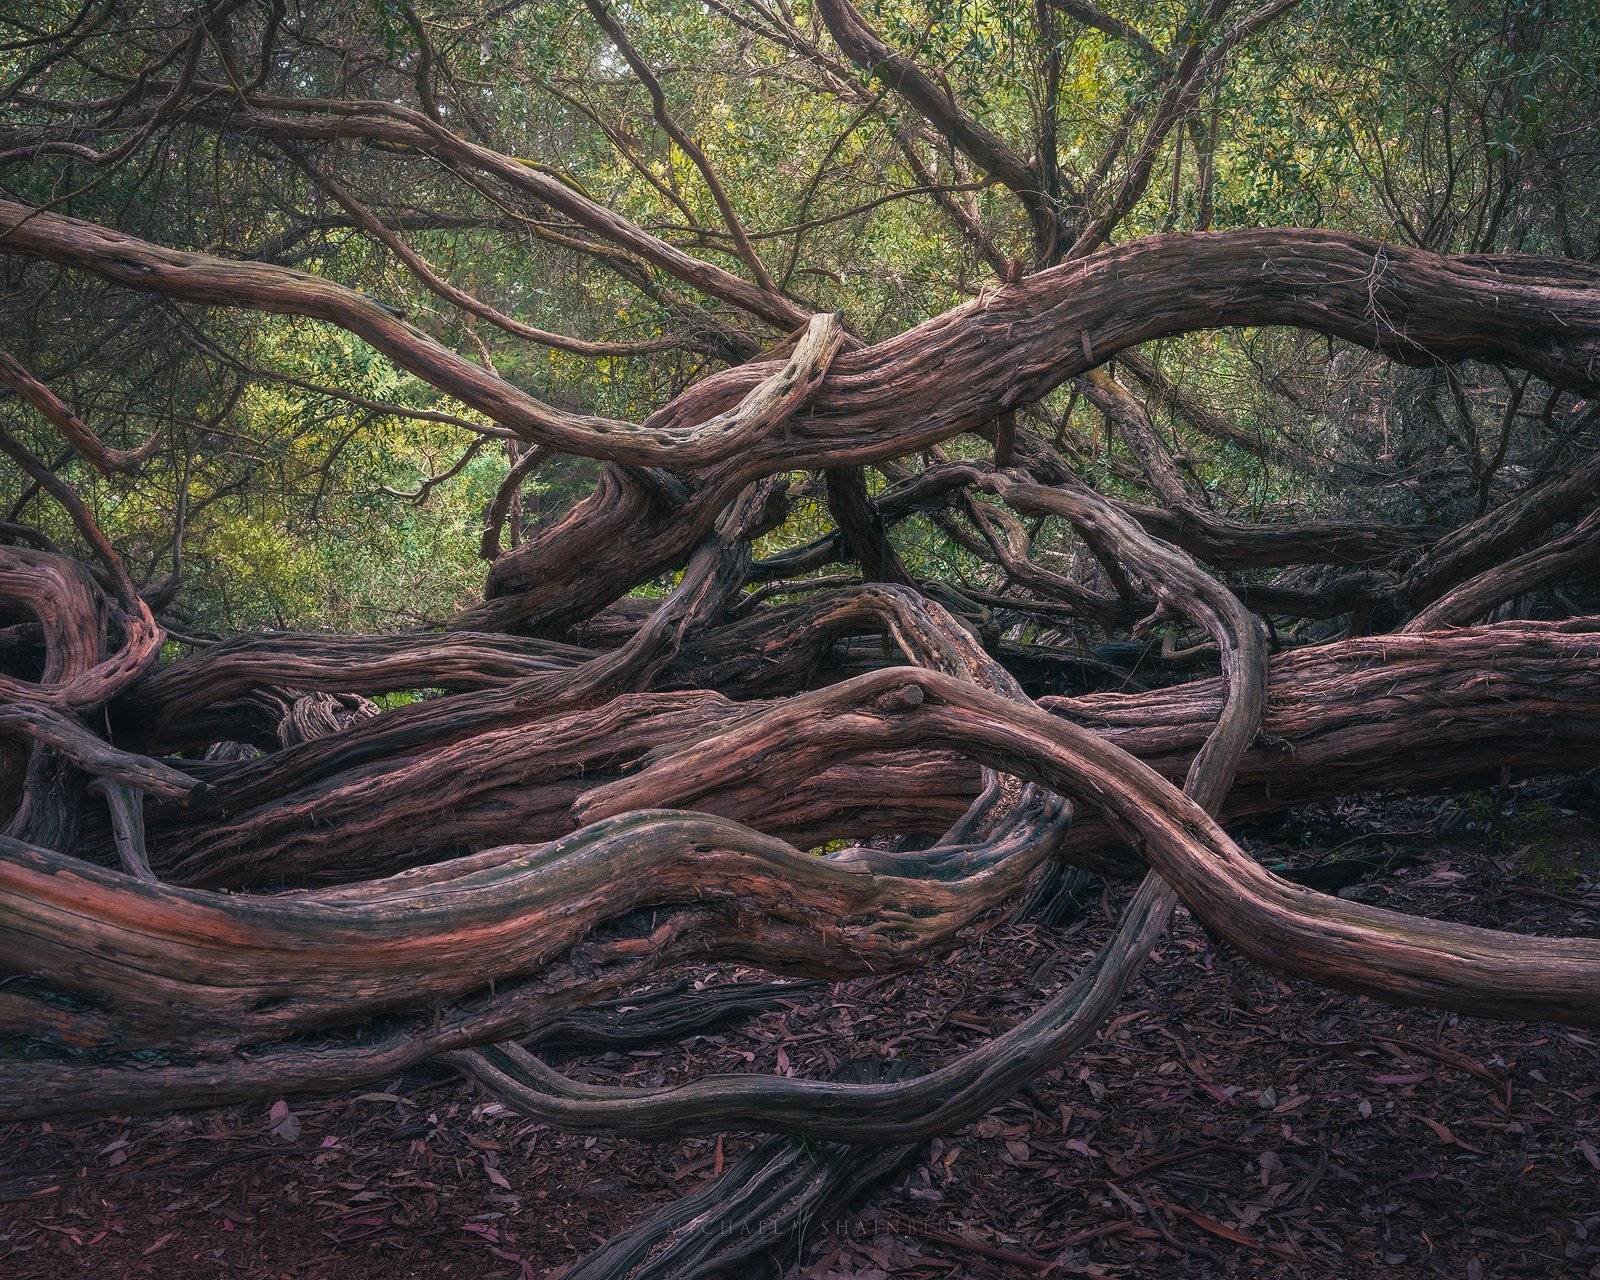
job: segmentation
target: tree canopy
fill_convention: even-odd
[[[0,451],[0,1097],[0,1115],[182,1105],[351,1088],[432,1059],[452,1063],[513,1107],[567,1129],[653,1135],[747,1127],[841,1143],[815,1203],[862,1176],[860,1142],[914,1144],[978,1117],[1094,1035],[1182,903],[1219,938],[1268,968],[1384,1000],[1497,1018],[1600,1021],[1600,943],[1439,922],[1317,892],[1252,860],[1226,825],[1329,796],[1568,772],[1600,763],[1600,9],[1579,0],[1033,0],[732,0],[512,3],[41,2],[0,22]],[[1098,958],[1023,1023],[933,1070],[868,1082],[713,1076],[677,1090],[614,1090],[563,1077],[535,1053],[541,1037],[670,972],[733,959],[785,976],[832,978],[918,965],[999,912],[1064,912],[1095,875],[1141,880]],[[669,987],[645,1020],[666,1036],[772,993],[691,1001]]]

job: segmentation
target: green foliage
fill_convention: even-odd
[[[6,319],[45,370],[100,342],[108,375],[73,375],[73,402],[114,444],[132,444],[158,426],[170,441],[132,485],[104,481],[72,463],[63,470],[146,579],[171,565],[174,513],[183,510],[183,613],[196,629],[309,626],[366,631],[445,617],[482,588],[477,546],[484,511],[509,466],[503,446],[492,442],[418,502],[399,496],[454,466],[472,440],[461,428],[364,408],[280,381],[255,380],[233,401],[241,371],[213,353],[363,399],[471,417],[342,332],[314,323],[155,306],[124,324],[125,300],[92,284],[29,275],[27,287],[76,290],[42,320],[19,289]],[[1159,153],[1148,189],[1116,237],[1195,227],[1202,217],[1201,146],[1214,172],[1212,226],[1327,224],[1444,250],[1593,254],[1600,182],[1572,182],[1555,198],[1539,194],[1552,173],[1591,173],[1600,57],[1600,8],[1583,0],[1307,0],[1232,55],[1184,128]],[[867,341],[896,334],[992,284],[989,266],[926,196],[897,196],[919,185],[901,144],[921,123],[838,54],[804,3],[794,17],[817,56],[779,47],[744,6],[670,0],[613,9],[663,84],[669,111],[704,151],[773,277],[805,305],[838,309]],[[251,255],[270,245],[281,261],[356,287],[463,352],[481,338],[500,373],[552,402],[639,420],[719,362],[705,349],[591,359],[508,337],[434,297],[382,246],[327,217],[330,202],[272,150],[178,121],[135,163],[87,174],[66,161],[7,170],[11,191],[162,242]],[[511,7],[484,3],[423,5],[465,131],[555,173],[643,226],[726,269],[746,274],[704,179],[652,119],[648,96],[577,0]],[[571,252],[539,217],[485,200],[430,161],[353,148],[324,158],[386,216],[429,211],[437,225],[406,227],[405,240],[456,285],[532,326],[627,341],[683,332],[698,312],[760,346],[776,337],[662,277]],[[1125,118],[1138,131],[1165,84],[1128,44],[1051,10],[993,0],[866,0],[861,8],[890,44],[912,55],[994,132],[1026,153],[1049,111],[1063,172],[1089,172]],[[405,7],[392,0],[354,1],[297,12],[296,22],[329,45],[360,47],[366,61],[311,56],[273,70],[275,91],[410,101],[417,54]],[[1279,428],[1284,404],[1258,391],[1257,366],[1299,367],[1311,383],[1330,369],[1332,353],[1264,335],[1204,334],[1166,345],[1163,359],[1244,432]],[[1332,493],[1261,472],[1255,458],[1171,426],[1201,476],[1268,507],[1327,508]],[[1059,392],[1041,408],[1085,441],[1084,474],[1110,491],[1129,491],[1123,446],[1104,442],[1097,417]],[[146,54],[132,43],[96,39],[50,73],[58,98],[100,92],[87,67],[132,77]],[[1163,49],[1217,34],[1196,28],[1191,0],[1129,0],[1109,7]],[[893,534],[913,571],[961,582],[978,562],[920,518]],[[1029,256],[1028,221],[1012,195],[992,187],[962,193],[1007,255]],[[585,492],[593,466],[541,467],[526,488],[529,510],[548,520]],[[759,547],[762,553],[809,542],[829,526],[814,502]],[[961,187],[979,178],[942,148],[923,147],[936,182]],[[35,497],[16,512],[66,542],[74,536],[58,513]],[[41,0],[29,19],[39,30],[65,27],[77,5]],[[26,40],[3,44],[0,77],[20,73],[32,55]],[[42,456],[60,448],[51,430],[27,420],[23,436]],[[0,472],[0,505],[11,507],[26,490],[20,476]],[[1045,102],[1046,66],[1059,62],[1059,91]],[[1310,415],[1295,425],[1313,441],[1323,427]],[[152,26],[178,14],[153,5]]]

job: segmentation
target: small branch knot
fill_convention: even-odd
[[[889,713],[911,710],[922,705],[925,699],[925,692],[918,684],[906,684],[885,693],[877,699],[877,705],[883,711]]]

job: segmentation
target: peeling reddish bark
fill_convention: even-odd
[[[938,1132],[1093,1032],[1180,901],[1241,951],[1283,971],[1390,999],[1484,1015],[1594,1023],[1600,1004],[1600,946],[1588,939],[1529,939],[1394,916],[1290,886],[1248,860],[1215,822],[1368,787],[1457,785],[1490,771],[1556,771],[1600,760],[1600,652],[1590,618],[1354,639],[1268,656],[1257,608],[1317,616],[1382,603],[1426,628],[1580,569],[1592,549],[1590,459],[1450,533],[1325,521],[1265,527],[1215,515],[1198,502],[1153,427],[1095,367],[1138,342],[1212,325],[1294,323],[1415,362],[1499,359],[1592,393],[1600,347],[1600,290],[1592,270],[1541,260],[1442,258],[1329,232],[1259,231],[1136,240],[1017,280],[877,346],[849,348],[833,317],[808,317],[786,355],[714,373],[636,425],[552,409],[355,293],[317,276],[160,247],[75,219],[9,204],[3,247],[186,301],[306,316],[337,323],[507,431],[543,447],[606,459],[597,489],[542,533],[493,560],[485,600],[446,632],[384,637],[242,636],[156,667],[161,629],[73,493],[28,460],[102,555],[113,588],[56,552],[0,548],[0,590],[38,640],[42,671],[1,675],[10,829],[0,853],[0,961],[18,980],[0,1005],[0,1026],[29,1047],[0,1066],[19,1113],[257,1096],[262,1089],[341,1087],[428,1057],[526,1036],[673,963],[722,958],[823,978],[919,963],[1062,860],[1145,877],[1112,944],[1070,989],[960,1066],[875,1094],[712,1084],[693,1098],[616,1098],[575,1087],[509,1045],[455,1059],[521,1107],[565,1122],[659,1132],[700,1119],[889,1138]],[[1139,693],[1032,698],[996,654],[1005,646],[959,589],[912,582],[885,530],[913,511],[927,512],[1028,595],[984,598],[1119,629],[1146,612],[1202,631],[1221,676]],[[823,468],[838,535],[790,561],[856,560],[869,584],[774,607],[737,595],[754,577],[752,542],[786,515],[786,473]],[[1016,412],[1081,375],[1138,456],[1159,506],[1109,500],[1086,488]],[[1036,561],[1023,516],[1063,521],[1083,541],[1099,579],[1084,582]],[[1007,468],[950,462],[937,445],[962,431],[990,434]],[[381,137],[429,126],[378,108],[334,121],[342,136]],[[682,566],[676,589],[651,606],[607,609],[640,580]],[[18,384],[93,461],[93,433],[30,382]],[[865,671],[839,647],[888,637],[906,665]],[[1332,566],[1334,577],[1227,583],[1219,572]],[[447,693],[382,715],[364,696],[420,686]],[[875,462],[898,483],[880,502],[868,496],[859,468]],[[891,460],[928,449],[926,470],[908,475]],[[507,634],[581,632],[585,644]],[[245,110],[239,128],[280,128]],[[769,318],[794,317],[758,289]]]

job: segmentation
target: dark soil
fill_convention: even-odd
[[[960,1276],[1600,1277],[1600,1036],[1563,1027],[1491,1023],[1383,1006],[1268,975],[1215,944],[1185,916],[1097,1042],[975,1126],[931,1144],[908,1176],[789,1256],[789,1276],[844,1280]],[[76,1277],[517,1278],[551,1277],[610,1235],[701,1183],[750,1144],[746,1136],[652,1144],[559,1135],[516,1116],[455,1078],[411,1076],[356,1096],[155,1116],[19,1124],[0,1131],[0,1274],[15,1280]],[[1295,865],[1384,848],[1416,860],[1352,891],[1400,909],[1532,933],[1600,934],[1600,826],[1557,788],[1515,793],[1335,806],[1300,815],[1249,842],[1263,859]],[[565,1064],[591,1078],[653,1083],[718,1069],[825,1075],[845,1058],[909,1056],[931,1065],[1022,1016],[1108,934],[1121,888],[1069,930],[999,925],[974,933],[959,954],[908,976],[846,983],[714,1037]]]

